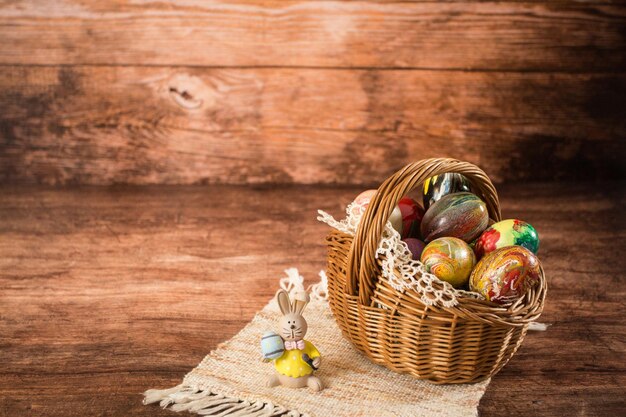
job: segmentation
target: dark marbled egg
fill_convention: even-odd
[[[461,192],[472,192],[469,180],[464,175],[456,173],[446,173],[428,178],[423,184],[423,206],[426,211],[430,206],[443,197],[450,194]]]
[[[487,228],[489,220],[488,213],[485,203],[473,194],[465,192],[446,195],[432,205],[426,212],[421,223],[421,234],[425,241],[429,242],[440,237],[455,237],[469,243],[476,239]]]

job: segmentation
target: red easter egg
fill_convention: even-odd
[[[406,237],[416,238],[420,237],[420,231],[421,221],[424,215],[424,209],[413,199],[409,197],[404,197],[399,201],[398,206],[402,215],[403,229],[402,238],[408,238]]]
[[[487,228],[475,242],[474,250],[478,259],[482,258],[485,253],[493,252],[497,247],[497,243],[500,239],[500,232],[493,228]]]

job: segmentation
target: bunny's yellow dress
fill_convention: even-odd
[[[302,354],[307,354],[312,360],[320,356],[320,354],[313,344],[305,340],[305,345],[304,349],[299,349],[285,350],[282,356],[275,360],[275,368],[280,374],[292,377],[302,377],[311,374],[313,370],[302,358]]]

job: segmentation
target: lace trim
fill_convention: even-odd
[[[458,304],[457,297],[469,297],[479,299],[484,298],[477,293],[456,289],[446,282],[439,279],[431,273],[427,272],[421,262],[413,259],[410,251],[398,232],[387,222],[384,232],[376,252],[376,258],[381,260],[383,278],[387,280],[392,287],[398,291],[410,289],[416,291],[425,305],[451,307]],[[361,217],[365,211],[366,207],[353,202],[346,209],[347,217],[339,222],[329,214],[318,209],[318,220],[344,233],[354,236]]]
[[[289,268],[285,270],[286,277],[280,279],[279,283],[280,288],[291,294],[301,291],[305,291],[310,294],[311,300],[322,301],[328,301],[327,277],[325,271],[321,270],[318,274],[321,280],[318,283],[311,285],[305,290],[304,285],[304,277],[299,272],[297,268]]]

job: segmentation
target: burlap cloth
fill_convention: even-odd
[[[274,371],[273,364],[261,362],[260,339],[264,331],[276,329],[280,315],[276,300],[271,300],[242,331],[206,356],[202,362],[185,377],[179,386],[164,390],[150,390],[145,393],[144,404],[160,402],[161,406],[177,411],[188,411],[202,415],[219,416],[315,416],[319,417],[358,416],[429,416],[476,416],[478,404],[489,382],[460,385],[437,385],[393,372],[372,363],[355,349],[342,335],[334,320],[328,304],[324,298],[325,282],[313,287],[310,303],[303,314],[309,324],[309,329],[305,337],[316,345],[322,356],[322,364],[316,374],[327,386],[322,392],[314,393],[307,388],[291,389],[283,387],[267,388],[264,383]],[[302,279],[293,268],[287,271],[289,277],[281,281],[282,288],[293,291],[301,289]]]

